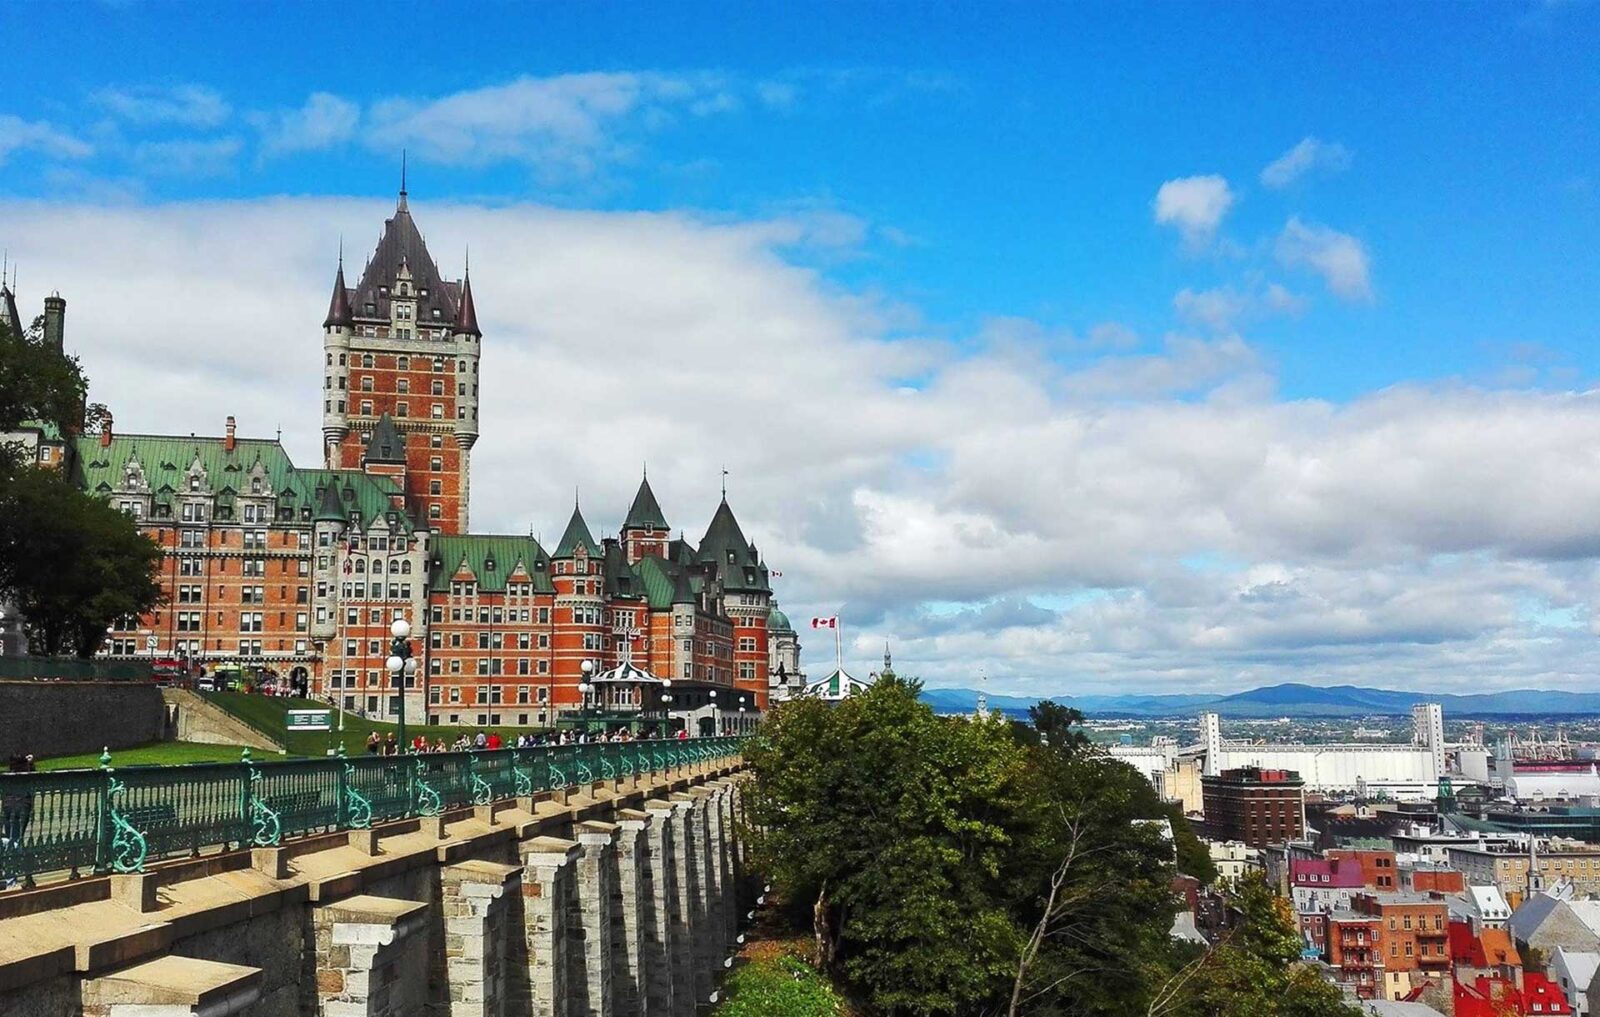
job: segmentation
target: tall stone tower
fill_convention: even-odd
[[[447,534],[465,533],[468,525],[470,454],[479,434],[479,361],[481,340],[470,283],[470,270],[460,282],[443,279],[410,213],[403,179],[395,214],[385,222],[384,231],[355,288],[347,288],[341,258],[324,327],[325,397],[323,428],[328,469],[362,469],[372,434],[386,414],[402,445],[404,470],[388,472],[401,478],[408,508],[428,528]]]

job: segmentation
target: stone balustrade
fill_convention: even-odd
[[[0,897],[0,1014],[15,1017],[686,1017],[705,1012],[750,904],[740,834],[740,763],[727,760],[617,779],[355,831],[333,831],[262,850],[227,852],[153,866],[147,872],[92,878]]]

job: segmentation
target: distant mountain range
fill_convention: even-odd
[[[1427,694],[1350,686],[1317,687],[1293,682],[1224,695],[1182,694],[1158,695],[1106,695],[1044,697],[1076,708],[1091,716],[1133,716],[1148,717],[1191,716],[1203,709],[1214,709],[1226,717],[1339,717],[1369,715],[1408,715],[1413,704],[1438,701],[1449,715],[1466,716],[1600,714],[1600,693],[1541,690],[1520,690],[1480,694]],[[924,689],[922,698],[941,713],[971,712],[975,708],[979,692],[973,689]],[[1011,714],[1024,714],[1039,698],[989,695],[989,707]]]

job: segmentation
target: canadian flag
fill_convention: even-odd
[[[771,577],[776,578],[780,578],[784,575],[781,571],[774,569],[770,571]]]
[[[837,628],[838,622],[837,616],[829,617],[813,617],[811,624],[814,629],[827,628]]]

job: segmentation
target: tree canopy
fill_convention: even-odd
[[[36,653],[92,656],[102,644],[108,627],[117,617],[144,612],[159,602],[161,591],[157,578],[161,551],[129,518],[102,499],[82,491],[63,468],[50,468],[23,461],[18,444],[0,440],[0,599],[16,604],[26,621],[31,648]],[[66,437],[76,433],[84,420],[87,383],[76,361],[43,340],[37,324],[19,337],[0,324],[0,436],[29,423],[47,424]]]
[[[1299,954],[1292,928],[1253,897],[1246,902],[1251,931],[1196,960],[1173,943],[1170,932],[1179,901],[1171,886],[1183,855],[1206,854],[1179,812],[1160,800],[1147,780],[1087,741],[1077,711],[1045,703],[1033,714],[1038,728],[1023,728],[1005,720],[940,717],[919,700],[916,680],[884,676],[867,691],[837,704],[802,699],[777,706],[743,752],[754,773],[749,814],[755,856],[793,905],[804,909],[815,932],[817,960],[853,986],[879,1012],[890,1015],[1081,1015],[1085,1017],[1152,1017],[1158,1004],[1169,1017],[1198,1017],[1228,992],[1229,973],[1288,968]],[[1278,970],[1267,984],[1280,998],[1261,1011],[1244,1005],[1216,1013],[1287,1017],[1332,1017],[1343,1009],[1281,1009],[1281,1000],[1316,1003],[1315,986],[1296,988],[1303,976]]]

